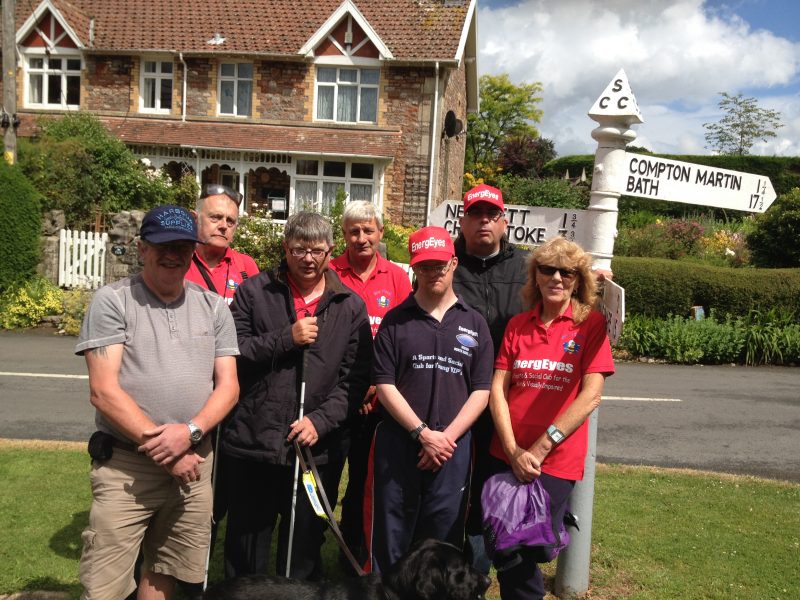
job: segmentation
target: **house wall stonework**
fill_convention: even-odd
[[[258,85],[254,87],[258,101],[258,111],[254,110],[254,116],[260,119],[299,122],[310,121],[311,114],[309,110],[311,104],[310,99],[313,95],[313,73],[311,80],[311,86],[309,90],[309,72],[313,71],[308,65],[300,63],[278,63],[265,61],[256,64],[255,72],[258,79]]]
[[[129,112],[132,94],[131,88],[132,84],[131,74],[133,70],[133,58],[129,56],[90,56],[85,59],[85,87],[85,97],[81,99],[81,108],[92,111]],[[136,97],[138,103],[138,93]]]
[[[203,117],[216,115],[216,78],[211,60],[204,58],[186,58],[187,68],[187,116],[199,116]]]
[[[391,167],[391,183],[386,181],[384,211],[389,221],[406,225],[421,225],[425,222],[429,175],[430,127],[430,109],[435,89],[435,72],[433,68],[406,67],[386,67],[382,73],[386,82],[384,87],[385,107],[385,126],[396,127],[403,131],[403,138],[398,152]]]
[[[452,110],[457,118],[462,121],[462,133],[454,137],[446,138],[441,138],[438,151],[439,158],[438,163],[439,168],[438,189],[434,199],[432,209],[445,200],[460,200],[463,181],[465,152],[466,148],[467,105],[466,94],[466,74],[464,64],[460,68],[450,70],[445,78],[444,92],[440,105],[440,112],[438,120],[441,126],[439,131],[443,130],[445,117],[448,111]]]

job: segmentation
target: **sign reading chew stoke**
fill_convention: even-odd
[[[646,155],[625,153],[625,188],[618,191],[624,194],[662,200],[674,201],[700,205],[762,213],[774,202],[776,195],[769,177],[672,160]]]
[[[517,205],[505,205],[506,216],[508,220],[507,237],[511,243],[529,246],[539,245],[550,239],[561,236],[580,244],[585,237],[584,231],[588,229],[588,218],[587,211]],[[429,224],[445,228],[455,238],[460,231],[459,220],[464,216],[463,205],[460,201],[445,201],[437,206],[430,214]]]

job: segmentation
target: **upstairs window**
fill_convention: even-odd
[[[219,86],[219,114],[243,117],[250,117],[252,108],[253,71],[253,63],[221,63],[220,67]]]
[[[27,81],[27,105],[58,108],[79,108],[80,102],[80,81],[81,61],[80,57],[60,57],[52,55],[48,56],[33,56],[28,58]]]
[[[169,113],[172,108],[173,78],[173,61],[165,61],[145,60],[142,64],[142,110],[149,112],[156,112]]]
[[[316,119],[340,122],[356,122],[377,123],[379,75],[379,69],[354,68],[350,67],[318,67],[316,78]]]

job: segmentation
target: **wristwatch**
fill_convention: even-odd
[[[417,441],[422,431],[428,427],[423,421],[419,426],[409,432],[411,437],[414,441]]]
[[[546,433],[550,438],[554,445],[558,445],[565,437],[564,433],[553,424],[551,424],[547,429]]]
[[[191,420],[187,423],[189,430],[189,438],[192,446],[196,446],[202,439],[204,435],[204,431]]]

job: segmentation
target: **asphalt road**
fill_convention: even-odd
[[[598,461],[682,467],[800,481],[800,369],[771,367],[693,366],[624,363],[617,365],[617,374],[607,380],[599,415],[598,438]],[[11,438],[85,441],[94,429],[84,359],[73,354],[75,338],[59,337],[47,331],[21,333],[0,331],[0,438]]]

